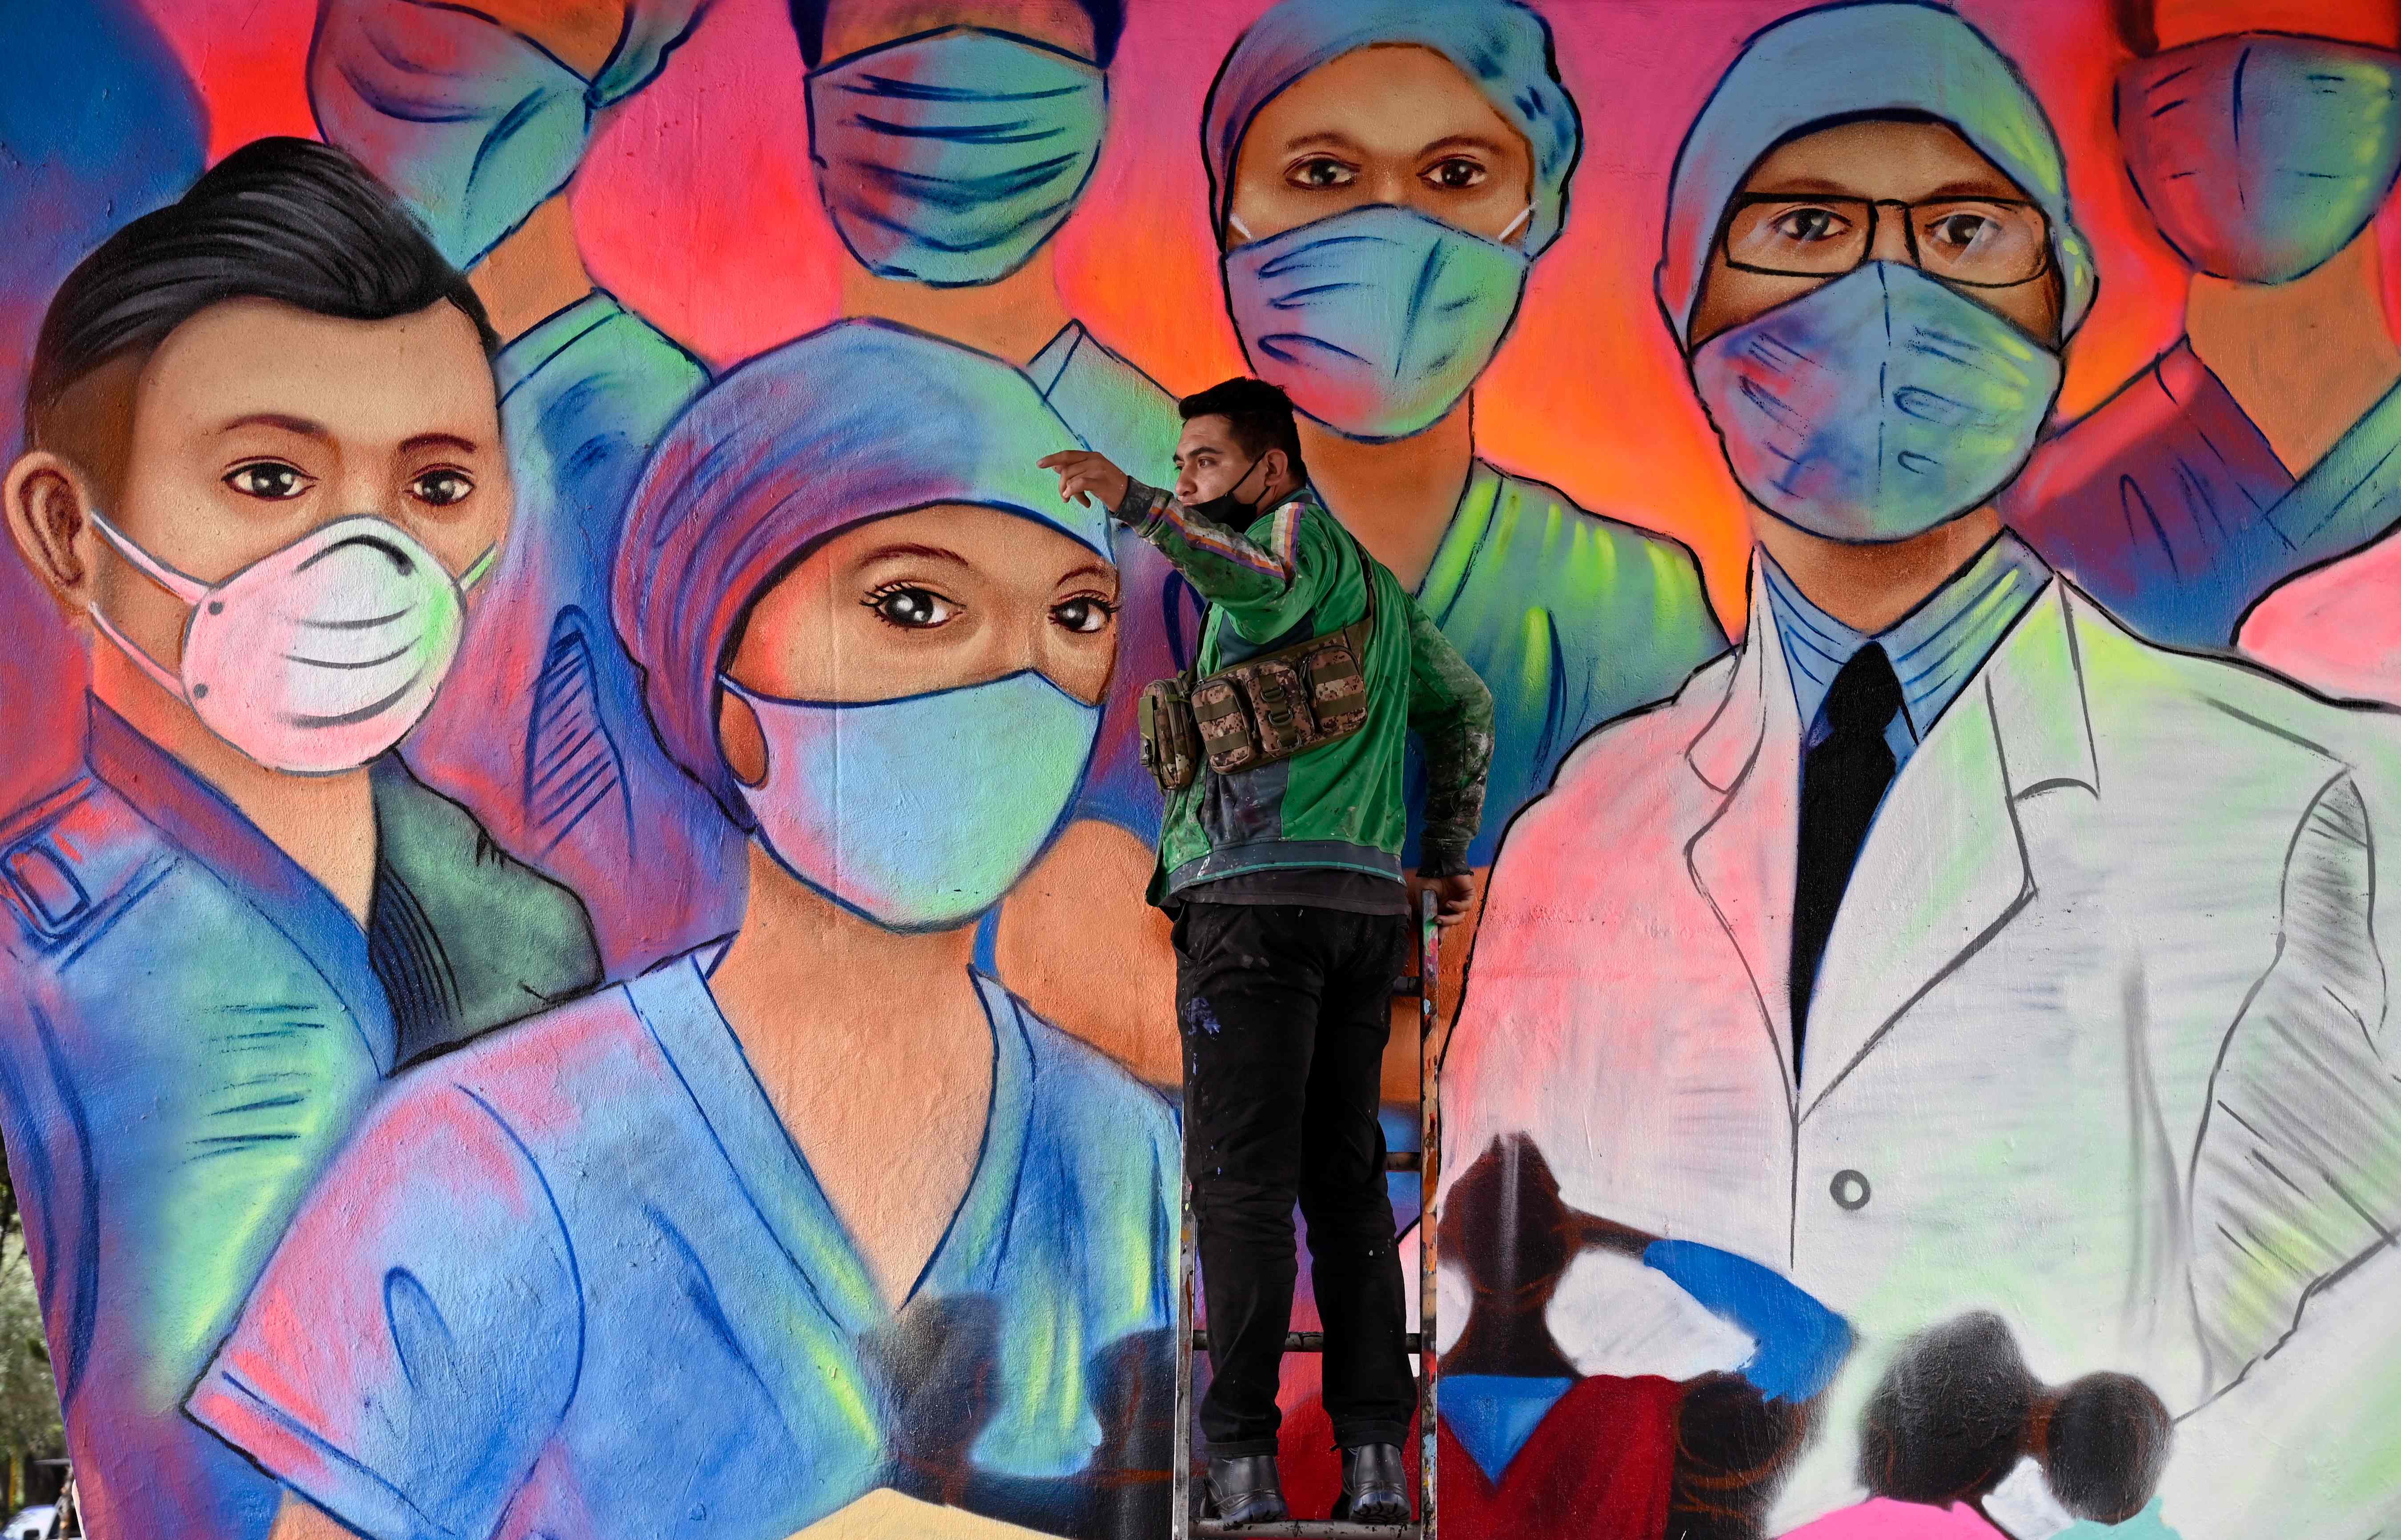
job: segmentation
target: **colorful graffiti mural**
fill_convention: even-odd
[[[27,235],[0,264],[12,559],[0,562],[0,1119],[87,1526],[100,1536],[1167,1535],[1172,1529],[1183,1031],[1137,698],[1199,657],[1207,607],[1160,551],[1036,463],[1078,449],[1172,488],[1185,394],[1246,374],[1290,394],[1313,490],[1484,680],[1495,711],[1474,914],[1447,946],[1440,1204],[1392,1179],[1405,1247],[1439,1236],[1442,1528],[1458,1536],[2374,1536],[2401,1517],[2401,1063],[2389,1021],[2398,907],[2377,886],[2401,786],[2401,346],[2389,315],[2401,138],[2401,7],[2367,0],[40,0],[0,15],[29,80],[0,110],[0,200]],[[1322,1373],[1295,1354],[1280,1394],[1284,1491],[1308,1518],[1338,1492]],[[1415,1028],[1384,1052],[1387,1136],[1415,1140]],[[1411,751],[1405,869],[1420,859],[1426,759]]]

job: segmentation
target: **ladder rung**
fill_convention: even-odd
[[[1230,1524],[1214,1518],[1198,1520],[1194,1533],[1202,1536],[1242,1537],[1245,1540],[1418,1540],[1421,1531],[1415,1522],[1400,1525],[1372,1524],[1328,1520],[1290,1520],[1273,1523]]]
[[[1321,1331],[1287,1332],[1283,1352],[1323,1353],[1325,1335]],[[1192,1351],[1198,1354],[1208,1351],[1209,1340],[1206,1328],[1193,1330],[1191,1341]],[[1404,1335],[1404,1352],[1414,1354],[1420,1351],[1420,1338],[1418,1332],[1410,1332]]]
[[[1420,1170],[1421,1162],[1420,1153],[1416,1151],[1388,1151],[1385,1160],[1385,1169],[1389,1172],[1411,1172]]]

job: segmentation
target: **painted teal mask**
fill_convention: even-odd
[[[2129,173],[2164,237],[2189,266],[2214,276],[2254,284],[2285,282],[2319,267],[2361,234],[2387,197],[2401,168],[2401,115],[2395,98],[2401,54],[2314,37],[2259,34],[2213,38],[2136,61],[2120,75],[2115,97],[2119,131]]]
[[[911,37],[830,62],[810,76],[807,85],[812,148],[821,197],[844,242],[859,263],[880,277],[949,287],[991,283],[1019,269],[1068,218],[1090,178],[1104,136],[1107,114],[1105,77],[1099,65],[1073,54],[1011,34],[964,26]]]
[[[1509,329],[1523,294],[1530,258],[1523,248],[1503,243],[1533,212],[1530,209],[1497,241],[1489,241],[1400,205],[1378,204],[1354,209],[1228,250],[1222,261],[1228,310],[1257,376],[1283,389],[1301,411],[1347,437],[1381,442],[1419,433],[1447,413],[1473,385]],[[1247,233],[1228,216],[1235,234]]]
[[[1101,708],[1074,699],[1040,672],[1024,670],[982,683],[883,701],[858,703],[803,702],[764,696],[724,679],[724,689],[753,708],[767,748],[764,781],[741,789],[769,853],[798,880],[890,930],[928,931],[954,928],[992,908],[1033,864],[1065,818],[1096,742]]]

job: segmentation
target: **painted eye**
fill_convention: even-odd
[[[266,501],[287,501],[302,494],[311,484],[311,478],[295,467],[284,462],[264,461],[246,463],[236,468],[223,478],[225,484],[240,494]]]
[[[1836,239],[1849,230],[1849,222],[1831,210],[1806,206],[1789,210],[1776,217],[1771,227],[1779,238],[1798,243],[1812,244]]]
[[[1489,178],[1488,168],[1471,158],[1454,156],[1444,158],[1426,170],[1420,176],[1430,185],[1444,191],[1461,191],[1472,189],[1484,184]]]
[[[1094,596],[1078,596],[1053,607],[1051,613],[1054,623],[1074,634],[1094,634],[1106,629],[1116,612],[1117,605]]]
[[[1310,156],[1294,164],[1287,172],[1287,181],[1294,186],[1311,189],[1324,189],[1346,186],[1356,181],[1358,174],[1357,169],[1329,156]]]
[[[464,473],[445,468],[426,472],[412,482],[408,489],[411,496],[432,506],[447,507],[461,502],[474,491],[474,484]]]
[[[917,586],[900,585],[871,595],[865,602],[886,624],[904,628],[920,629],[939,626],[955,616],[959,607],[931,590]]]

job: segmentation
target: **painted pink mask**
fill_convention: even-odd
[[[94,513],[93,524],[126,560],[193,609],[184,630],[180,675],[170,671],[126,638],[95,606],[95,628],[164,689],[187,704],[209,729],[261,765],[295,774],[329,774],[362,767],[392,748],[424,714],[458,651],[464,620],[464,591],[490,567],[489,549],[458,580],[416,539],[383,518],[363,515],[337,518],[213,585],[169,568]]]

